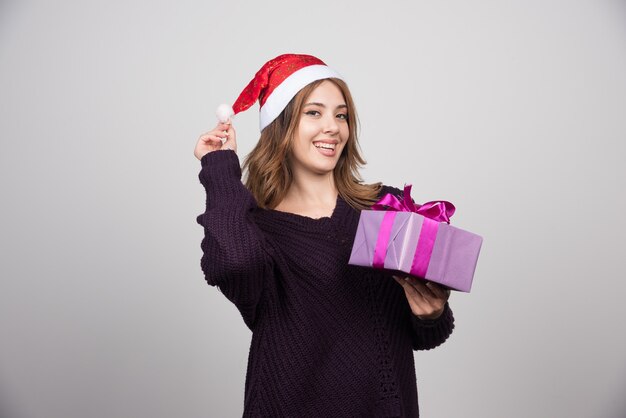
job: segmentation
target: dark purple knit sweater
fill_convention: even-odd
[[[202,168],[199,177],[206,190],[206,211],[196,219],[204,228],[202,267],[208,283],[219,288],[224,295],[235,304],[252,333],[245,385],[244,417],[418,417],[418,405],[413,351],[434,348],[446,340],[454,328],[452,312],[447,304],[442,316],[432,321],[422,321],[412,314],[402,287],[388,273],[367,268],[347,265],[360,213],[339,197],[332,216],[318,219],[272,210],[258,208],[254,199],[241,181],[241,171],[238,156],[231,150],[210,152],[201,159]],[[401,191],[384,186],[383,193]]]

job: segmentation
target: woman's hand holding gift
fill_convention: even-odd
[[[393,275],[394,278],[403,288],[413,314],[420,319],[427,320],[432,320],[438,318],[443,312],[447,301],[450,295],[450,291],[435,283],[426,281],[412,277],[407,277],[403,278]]]

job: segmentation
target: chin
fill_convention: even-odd
[[[331,173],[333,172],[336,166],[336,163],[332,163],[334,164],[330,164],[316,165],[311,167],[311,171],[319,175]]]
[[[319,165],[315,167],[320,174],[323,173],[331,173],[336,169],[334,168],[338,166],[336,161],[333,163],[328,163]]]

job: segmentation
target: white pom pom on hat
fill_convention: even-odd
[[[217,109],[216,114],[218,121],[222,123],[226,123],[233,115],[234,117],[234,111],[233,109],[230,105],[226,104],[220,104]]]
[[[260,127],[261,131],[278,117],[294,96],[304,87],[314,81],[329,78],[343,79],[336,71],[330,68],[321,60],[311,55],[295,54],[283,54],[265,63],[241,93],[231,108],[227,105],[220,105],[217,110],[217,117],[221,122],[225,122],[232,116],[251,107],[257,99],[260,104]]]

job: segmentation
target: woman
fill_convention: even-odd
[[[385,194],[402,192],[388,186],[361,184],[357,170],[364,162],[358,150],[355,109],[349,90],[339,75],[314,56],[287,54],[266,63],[233,105],[236,112],[247,109],[258,97],[261,105],[261,138],[243,164],[248,174],[245,186],[241,181],[235,130],[229,120],[199,138],[194,154],[201,160],[202,169],[199,176],[207,194],[207,209],[197,220],[204,228],[202,268],[209,284],[217,287],[235,304],[252,333],[245,388],[244,416],[335,417],[370,416],[374,417],[419,416],[413,350],[431,349],[444,342],[453,330],[453,315],[447,303],[449,293],[438,285],[413,278],[393,277],[385,271],[347,265],[360,213]]]

